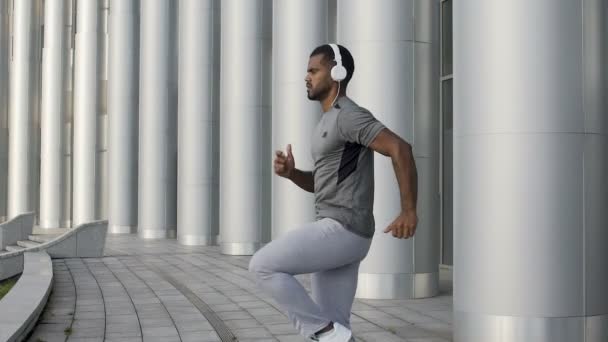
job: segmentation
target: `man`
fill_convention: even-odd
[[[359,265],[368,252],[375,229],[373,214],[374,181],[373,176],[373,151],[391,157],[399,185],[402,211],[384,231],[398,238],[408,238],[414,235],[417,223],[416,205],[417,197],[417,174],[411,146],[389,130],[368,111],[356,104],[346,96],[346,90],[354,71],[354,61],[348,49],[334,44],[318,46],[310,55],[305,81],[309,100],[320,101],[323,113],[312,137],[313,172],[298,170],[289,144],[286,153],[277,150],[274,168],[276,175],[289,179],[302,189],[315,194],[316,221],[289,232],[268,244],[253,256],[250,266],[260,287],[271,295],[286,312],[300,333],[314,341],[331,342],[346,342],[351,340],[350,315],[356,289]],[[312,299],[293,275],[312,273]]]

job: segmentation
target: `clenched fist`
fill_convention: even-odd
[[[285,155],[283,151],[277,150],[276,155],[274,162],[274,169],[276,174],[283,177],[290,179],[295,168],[295,163],[291,148],[291,144],[287,144],[287,154]]]

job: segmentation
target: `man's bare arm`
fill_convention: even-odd
[[[277,150],[274,162],[274,169],[276,174],[282,177],[289,179],[294,183],[304,190],[310,192],[314,192],[314,179],[312,171],[304,171],[298,170],[295,166],[295,161],[292,152],[291,144],[287,145],[286,153],[283,153],[283,151]]]
[[[389,130],[385,128],[380,132],[369,146],[371,149],[391,158],[397,180],[399,185],[401,201],[401,213],[397,219],[386,228],[385,232],[392,231],[393,236],[401,238],[403,237],[407,238],[414,235],[417,223],[417,216],[416,212],[417,200],[417,172],[415,162],[411,145]]]
[[[289,178],[291,181],[304,190],[309,192],[314,193],[314,179],[312,171],[303,171],[294,168]]]

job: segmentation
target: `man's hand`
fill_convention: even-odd
[[[274,162],[274,169],[276,174],[282,177],[286,178],[291,179],[293,172],[295,169],[295,163],[293,155],[291,149],[291,144],[287,144],[287,155],[284,154],[283,151],[277,150],[276,155]]]
[[[407,239],[414,236],[417,224],[418,219],[417,218],[416,210],[414,209],[412,210],[408,210],[400,214],[384,231],[384,233],[392,232],[393,236],[400,239],[403,238]]]

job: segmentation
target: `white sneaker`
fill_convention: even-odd
[[[347,342],[351,341],[352,333],[349,329],[338,323],[334,322],[332,330],[324,333],[316,337],[316,341],[323,342]]]

